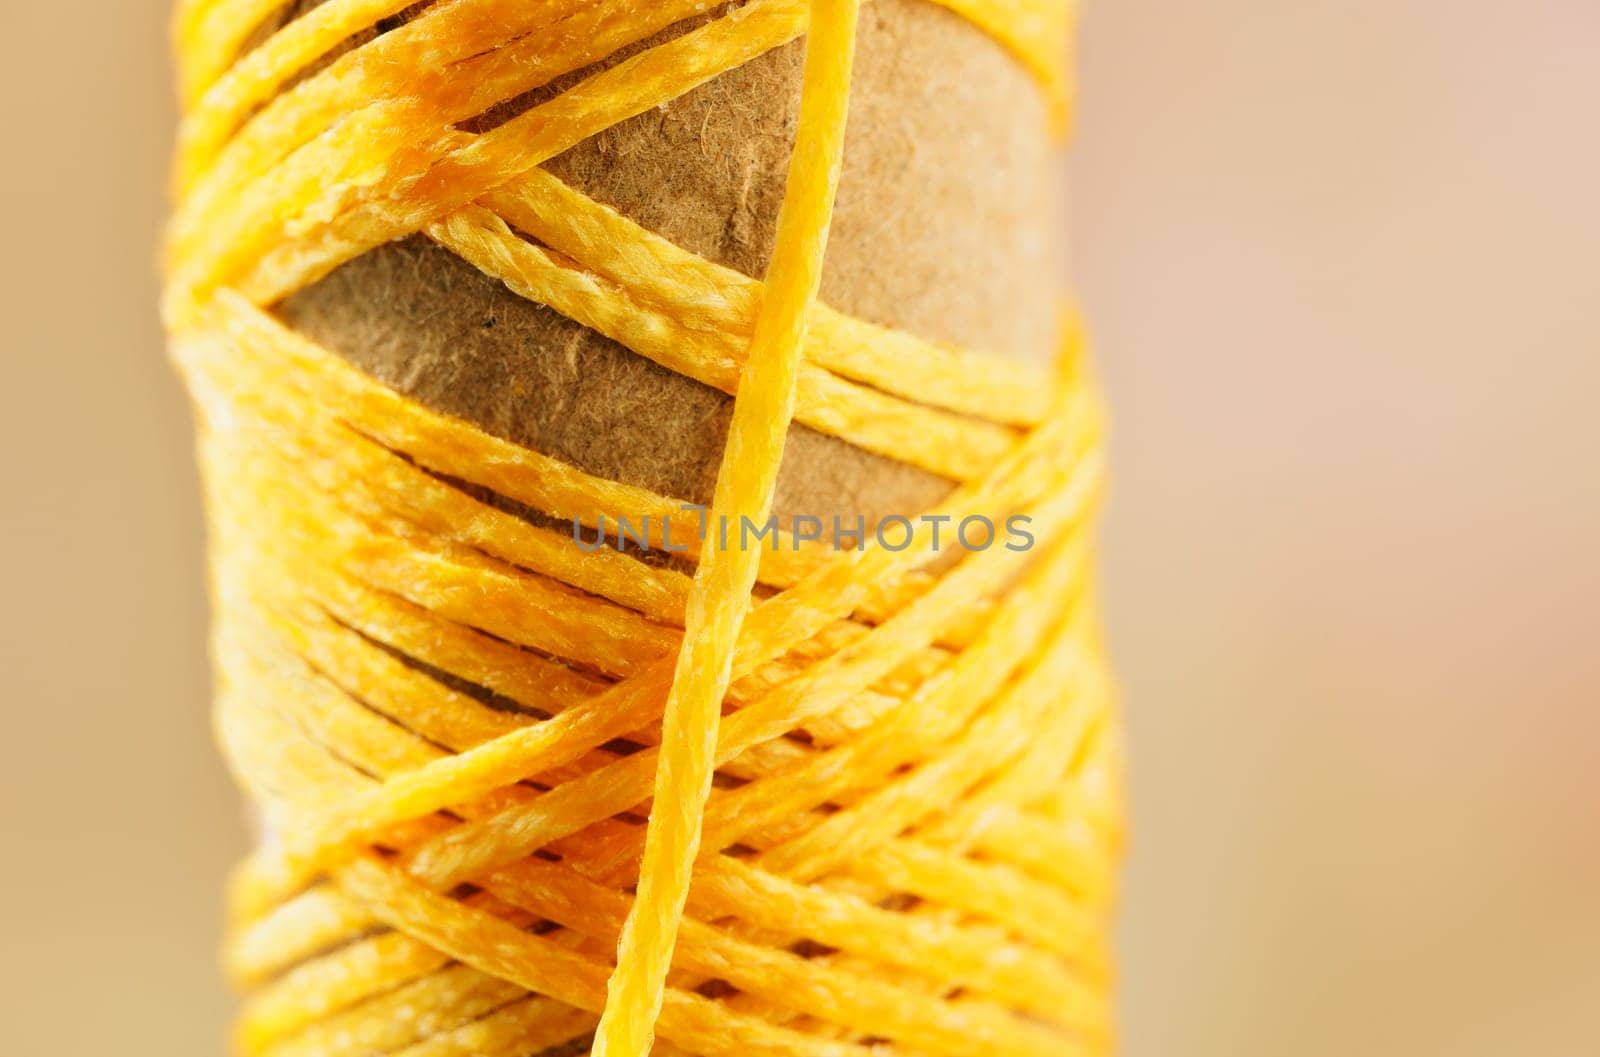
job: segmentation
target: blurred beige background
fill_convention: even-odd
[[[1123,931],[1127,1057],[1320,1057],[1346,1054],[1551,1057],[1591,1053],[1600,1034],[1600,525],[1600,8],[1588,0],[1348,0],[1344,2],[1097,0],[1086,21],[1081,129],[1072,183],[1076,269],[1117,413],[1117,487],[1106,536],[1110,611],[1132,730],[1135,830]],[[197,508],[185,408],[160,351],[153,260],[170,123],[162,2],[8,5],[3,192],[8,237],[0,261],[7,362],[0,394],[0,630],[8,704],[0,770],[0,997],[7,1054],[196,1056],[221,1052],[228,1002],[213,966],[221,874],[243,848],[241,814],[209,747]]]

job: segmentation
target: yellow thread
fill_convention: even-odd
[[[698,851],[703,817],[713,773],[722,700],[730,682],[734,647],[757,575],[760,548],[712,546],[701,558],[687,607],[683,641],[663,715],[663,734],[636,899],[622,930],[617,965],[593,1047],[594,1057],[631,1057],[649,1052]],[[770,264],[744,370],[736,391],[733,415],[712,505],[713,524],[746,516],[759,524],[769,516],[784,444],[795,409],[801,343],[810,307],[816,297],[843,147],[845,116],[855,44],[857,0],[814,0],[808,37],[798,132]]]
[[[238,55],[285,0],[183,0],[174,19],[184,103],[166,305],[173,348],[197,403],[213,543],[219,741],[276,838],[237,872],[227,966],[249,995],[236,1040],[248,1054],[378,1053],[524,1056],[594,1034],[594,1054],[1097,1054],[1110,1046],[1106,922],[1120,831],[1117,734],[1091,593],[1089,530],[1101,473],[1099,414],[1072,322],[1054,375],[868,324],[815,301],[843,139],[857,0],[754,0],[580,82],[491,132],[471,135],[457,124],[712,6],[701,0],[442,0],[306,76],[327,51],[411,5],[395,0],[330,0]],[[985,550],[940,562],[927,519],[913,525],[906,548],[834,552],[785,537],[776,551],[703,542],[675,500],[587,475],[406,401],[279,324],[264,308],[387,239],[421,232],[515,290],[736,399],[712,515],[766,517],[790,419],[958,482],[936,516],[1029,516],[1038,551]],[[562,149],[804,33],[808,40],[800,121],[772,264],[764,284],[698,258],[561,183],[538,166]],[[937,0],[1010,48],[1064,119],[1070,6],[1062,0]],[[449,481],[487,490],[560,520],[669,522],[699,568],[693,579],[503,513]]]

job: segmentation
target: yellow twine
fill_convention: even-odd
[[[240,56],[245,40],[284,0],[184,0],[176,16],[183,117],[165,304],[173,348],[196,400],[212,537],[218,737],[272,837],[236,874],[227,964],[249,995],[237,1035],[245,1054],[529,1055],[593,1038],[594,1055],[1102,1054],[1109,1047],[1107,921],[1120,828],[1118,736],[1089,583],[1091,522],[1101,477],[1100,418],[1072,320],[1053,376],[852,319],[815,300],[843,142],[858,0],[754,0],[598,73],[481,136],[457,124],[706,9],[705,0],[445,0],[317,69],[330,49],[413,5],[401,0],[328,0]],[[419,231],[526,296],[736,399],[710,518],[765,520],[791,420],[952,479],[959,487],[931,513],[951,520],[1026,514],[1038,549],[993,547],[937,562],[934,520],[912,522],[906,547],[831,551],[781,533],[774,549],[723,544],[670,498],[588,475],[407,401],[283,326],[266,309],[368,249]],[[765,283],[702,260],[565,185],[539,166],[571,145],[805,33],[808,41],[796,145]],[[939,0],[1010,48],[1065,117],[1067,5],[1059,0]],[[477,486],[561,520],[666,523],[698,564],[693,577],[529,523],[479,501],[451,481]]]

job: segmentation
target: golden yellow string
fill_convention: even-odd
[[[593,1046],[594,1057],[640,1057],[649,1052],[700,842],[704,810],[713,775],[722,700],[728,689],[734,650],[758,570],[760,548],[714,545],[702,554],[686,609],[685,632],[663,715],[663,733],[636,898],[622,931],[617,966]],[[809,309],[817,294],[841,159],[855,39],[858,0],[814,0],[808,35],[798,129],[775,244],[734,409],[711,510],[712,525],[745,518],[759,525],[769,517],[784,444],[794,412],[800,349]]]
[[[753,0],[581,81],[492,131],[476,136],[459,123],[704,10],[703,0],[441,0],[326,63],[322,56],[413,5],[392,0],[329,0],[239,54],[283,0],[184,0],[175,19],[184,105],[166,303],[172,347],[196,399],[212,537],[218,737],[271,835],[235,878],[228,968],[249,994],[237,1038],[246,1054],[527,1055],[578,1043],[598,1054],[1095,1054],[1110,1046],[1106,929],[1120,829],[1118,740],[1090,590],[1090,526],[1100,478],[1099,415],[1070,316],[1060,366],[1052,375],[864,323],[815,301],[848,102],[857,0]],[[534,299],[676,371],[734,394],[736,404],[711,516],[766,518],[790,420],[957,481],[936,518],[1028,516],[1038,547],[940,554],[930,518],[912,522],[905,546],[835,552],[782,535],[775,550],[700,541],[676,500],[591,476],[406,401],[277,322],[269,306],[369,248],[417,232]],[[762,284],[691,255],[540,169],[560,150],[803,34],[808,38],[800,120],[773,260]],[[1064,116],[1069,6],[1058,0],[939,0],[1011,49]],[[456,481],[563,520],[670,522],[698,565],[694,578],[511,516]]]

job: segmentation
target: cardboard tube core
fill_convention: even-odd
[[[924,0],[871,0],[862,10],[847,143],[821,295],[833,308],[923,337],[1019,359],[1044,360],[1054,351],[1058,283],[1057,163],[1040,91],[1018,62],[972,24]],[[412,399],[595,474],[695,502],[709,502],[731,411],[731,397],[657,365],[546,307],[526,300],[420,235],[367,252],[276,307],[283,321]],[[545,167],[574,187],[682,247],[755,278],[765,273],[796,125],[804,40],[771,51],[667,104],[619,124],[552,159]],[[924,509],[948,492],[949,481],[796,425],[791,431],[775,504],[778,514],[880,518]],[[598,69],[740,6],[728,3],[484,116],[480,124],[496,124]],[[285,20],[317,4],[301,0]]]

